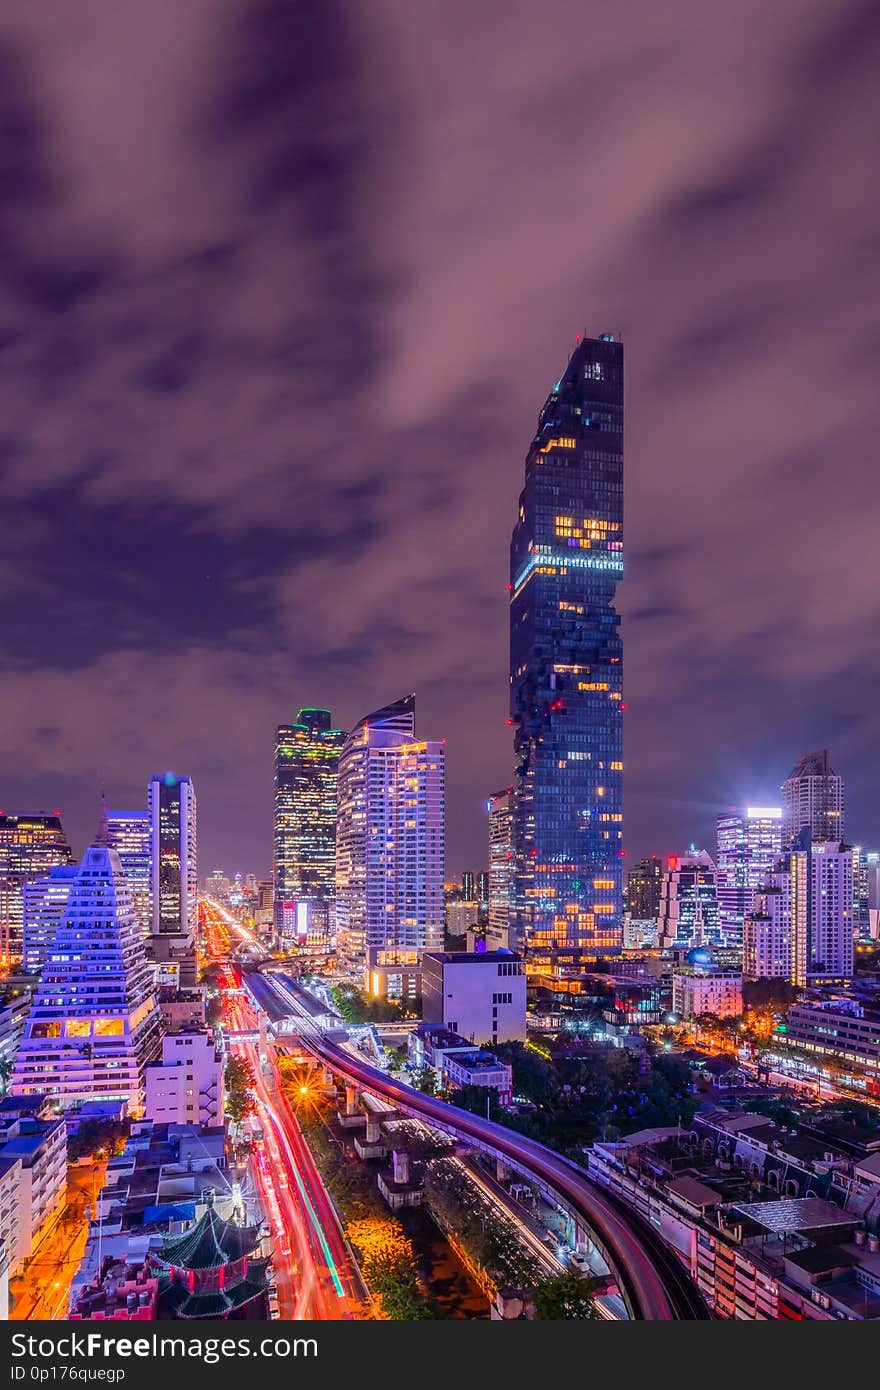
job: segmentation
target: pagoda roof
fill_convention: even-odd
[[[163,1266],[196,1270],[216,1268],[243,1258],[255,1249],[260,1240],[260,1226],[246,1226],[224,1220],[210,1202],[201,1218],[188,1230],[179,1234],[163,1234],[163,1247],[157,1258]]]
[[[216,1319],[228,1316],[267,1294],[268,1289],[265,1272],[268,1261],[257,1261],[249,1270],[247,1276],[234,1286],[224,1289],[192,1292],[181,1283],[170,1283],[160,1289],[158,1300],[159,1317],[183,1320]]]

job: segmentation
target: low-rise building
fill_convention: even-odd
[[[442,1075],[445,1086],[453,1090],[469,1087],[478,1087],[496,1091],[500,1104],[509,1105],[512,1095],[512,1067],[487,1050],[471,1050],[465,1052],[457,1051],[447,1052],[444,1058]]]
[[[191,990],[162,989],[159,993],[159,1006],[165,1033],[176,1033],[195,1030],[204,1032],[206,1027],[206,991],[199,987]]]
[[[204,1032],[177,1032],[163,1038],[161,1060],[148,1065],[145,1071],[145,1116],[159,1123],[222,1125],[224,1102],[223,1062],[212,1041]]]
[[[5,1097],[0,1103],[0,1160],[16,1163],[17,1205],[17,1234],[14,1245],[10,1235],[8,1254],[11,1273],[15,1271],[22,1260],[30,1256],[45,1227],[60,1211],[66,1196],[67,1164],[66,1131],[64,1120],[51,1114],[45,1096],[39,1097]]]
[[[859,1176],[857,1163],[824,1138],[794,1133],[757,1115],[717,1110],[696,1116],[687,1134],[671,1127],[643,1131],[616,1142],[595,1144],[589,1155],[589,1174],[648,1220],[684,1263],[716,1316],[727,1319],[880,1319],[880,1240],[869,1224],[876,1223],[880,1183],[872,1172]]]
[[[478,1044],[494,1044],[507,1041],[525,1041],[526,979],[522,959],[517,955],[504,951],[476,951],[470,952],[426,952],[422,958],[422,983],[423,1019],[426,1023],[443,1026]]]
[[[11,1073],[12,1066],[24,1029],[31,1002],[32,995],[29,990],[6,987],[0,994],[0,1064],[7,1070],[7,1075]]]
[[[716,965],[707,951],[696,949],[688,953],[685,964],[676,968],[672,976],[672,1009],[684,1019],[696,1018],[706,1012],[720,1017],[737,1016],[743,1012],[742,987],[742,973]]]

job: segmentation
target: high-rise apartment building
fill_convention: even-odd
[[[152,931],[152,828],[150,811],[108,811],[108,830],[111,847],[115,849],[128,879],[133,903],[145,936]]]
[[[418,964],[423,951],[442,949],[444,922],[445,797],[445,750],[443,742],[418,740],[415,735],[415,698],[411,695],[364,717],[348,735],[339,761],[336,860],[336,942],[348,966],[365,969],[368,988],[374,993],[409,998],[418,992]]]
[[[814,843],[840,841],[844,834],[844,795],[843,780],[830,765],[828,751],[824,749],[802,757],[782,786],[781,792],[783,820],[783,846],[787,848],[795,836],[805,828],[809,829]]]
[[[305,901],[329,904],[335,895],[336,854],[337,778],[339,758],[346,739],[344,730],[333,727],[330,710],[303,707],[292,724],[280,726],[276,731],[275,764],[274,861],[274,908],[276,933],[280,936],[296,914],[296,903]]]
[[[510,948],[510,926],[515,884],[515,865],[512,838],[512,811],[513,787],[496,793],[488,798],[487,806],[489,822],[488,916],[487,943],[493,950]]]
[[[752,910],[755,894],[773,868],[782,851],[782,812],[780,808],[766,807],[749,807],[743,812],[719,816],[717,822],[717,889],[721,933],[726,945],[734,947],[742,945],[744,917]]]
[[[197,811],[195,791],[191,778],[168,773],[151,778],[148,790],[148,800],[151,822],[152,920],[151,947],[162,977],[172,984],[176,982],[183,988],[193,987],[197,977],[195,940],[198,912],[197,841]]]
[[[28,974],[39,975],[51,949],[66,906],[72,885],[78,872],[78,865],[64,864],[53,867],[46,876],[26,882],[23,886],[23,968]]]
[[[701,851],[682,856],[670,856],[662,882],[659,922],[659,943],[665,949],[713,948],[723,944],[721,936],[716,881],[716,866],[707,852]]]
[[[743,940],[743,977],[749,980],[767,978],[784,979],[794,984],[803,983],[805,974],[805,953],[799,953],[792,920],[792,881],[787,859],[778,863],[775,869],[768,873],[755,894],[753,904],[744,919]]]
[[[810,843],[809,831],[801,831],[790,856],[792,929],[797,955],[795,984],[804,985],[811,979],[836,981],[852,979],[854,966],[853,878],[853,858],[851,849],[837,841]]]
[[[614,599],[623,564],[623,346],[609,334],[580,341],[544,404],[525,464],[525,481],[510,550],[510,713],[515,732],[514,816],[515,892],[512,945],[544,953],[562,947],[600,953],[617,950],[622,941],[622,645]]]
[[[124,1100],[136,1111],[143,1098],[143,1069],[159,1048],[160,1024],[151,971],[127,879],[117,853],[108,846],[105,826],[80,863],[55,939],[44,964],[13,1070],[10,1093],[20,1095],[49,1094],[65,1107],[89,1100]]]
[[[21,961],[23,948],[23,887],[26,882],[47,875],[53,866],[72,863],[73,856],[58,813],[47,815],[20,815],[2,813],[0,817],[0,964],[10,965]]]

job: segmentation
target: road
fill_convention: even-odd
[[[251,975],[247,987],[262,1004],[268,993],[275,995],[276,1006],[296,1014],[301,1025],[300,1040],[303,1047],[338,1074],[431,1125],[455,1133],[494,1153],[554,1191],[589,1233],[619,1281],[622,1295],[632,1317],[645,1320],[703,1320],[710,1316],[695,1286],[677,1259],[639,1218],[588,1179],[583,1170],[538,1142],[412,1088],[364,1062],[322,1034],[301,1009],[295,997],[276,978]]]
[[[9,1315],[11,1320],[52,1320],[65,1317],[68,1309],[70,1285],[82,1259],[88,1232],[88,1224],[84,1216],[84,1207],[94,1204],[97,1193],[103,1185],[106,1164],[104,1160],[88,1167],[70,1166],[68,1170],[66,1195],[63,1206],[53,1214],[38,1237],[38,1243],[25,1271],[10,1280],[10,1294],[14,1302]]]
[[[342,1320],[369,1317],[369,1299],[322,1180],[283,1090],[272,1050],[262,1058],[255,1042],[232,1038],[229,1045],[231,1054],[246,1059],[254,1076],[257,1110],[255,1118],[263,1134],[251,1166],[260,1202],[273,1235],[273,1264],[280,1316],[285,1320],[304,1319]],[[230,1034],[258,1032],[260,1022],[248,998],[239,992],[242,977],[237,965],[226,964],[225,953],[229,950],[230,926],[220,911],[209,900],[203,904],[207,954],[224,972],[220,985],[224,1006],[224,1023]]]

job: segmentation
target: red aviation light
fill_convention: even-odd
[[[669,870],[675,870],[678,866],[678,856],[674,855],[670,855],[667,859],[667,866]]]

